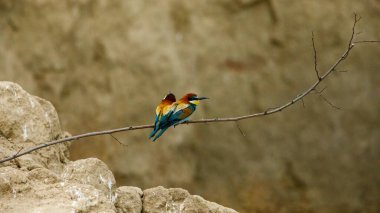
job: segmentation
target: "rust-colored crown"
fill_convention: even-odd
[[[191,97],[195,97],[198,96],[194,93],[188,93],[182,97],[181,100],[189,101],[190,96]]]
[[[175,102],[176,100],[176,98],[174,94],[173,93],[169,93],[165,96],[164,100],[169,100],[167,101]]]

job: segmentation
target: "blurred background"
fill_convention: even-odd
[[[73,134],[127,126],[153,123],[155,107],[169,90],[179,97],[188,91],[212,98],[201,103],[192,119],[235,116],[263,111],[269,107],[279,106],[316,81],[310,32],[314,31],[318,55],[318,65],[321,71],[326,70],[344,51],[350,36],[354,11],[363,17],[358,27],[359,39],[380,39],[380,0],[297,1],[293,0],[158,0],[70,0],[64,1],[42,0],[0,0],[0,79],[16,82],[29,92],[52,102],[58,111],[63,128]],[[184,188],[207,199],[244,212],[380,212],[380,98],[380,46],[376,44],[360,44],[339,68],[348,72],[333,74],[320,88],[327,87],[323,95],[342,110],[334,109],[317,95],[310,95],[304,101],[305,107],[300,103],[278,114],[242,121],[238,123],[245,136],[241,134],[235,123],[220,123],[185,125],[169,130],[155,143],[148,141],[149,129],[114,134],[118,139],[128,146],[122,146],[108,135],[80,140],[71,145],[71,159],[95,157],[105,161],[115,175],[118,185],[138,186],[144,189],[158,185]]]

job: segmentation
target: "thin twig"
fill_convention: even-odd
[[[124,146],[128,146],[128,145],[123,143],[119,140],[111,133],[112,134],[109,134],[112,138],[116,140],[120,145]]]
[[[316,89],[317,93],[322,94],[325,90],[326,88],[327,90],[327,86],[325,86],[322,90],[318,91]]]
[[[380,40],[364,40],[362,41],[357,41],[353,42],[354,44],[367,43],[380,43]]]
[[[17,156],[23,149],[23,147],[19,149],[13,156]]]
[[[324,96],[323,93],[327,88],[326,86],[321,90],[319,91],[316,89],[313,91],[318,94],[321,99],[322,97],[322,101],[323,100],[331,106],[336,109],[339,109],[340,111],[341,108],[335,105]]]
[[[355,13],[351,36],[348,45],[346,49],[342,55],[323,75],[319,76],[319,79],[308,88],[301,93],[296,96],[288,102],[278,107],[273,108],[269,108],[266,111],[252,114],[235,117],[221,118],[217,118],[203,119],[185,122],[185,124],[205,123],[222,122],[234,122],[242,120],[249,119],[256,117],[264,116],[276,113],[281,111],[300,101],[316,89],[317,86],[332,73],[341,62],[345,60],[354,46],[354,41],[355,29],[356,25],[360,18]],[[30,148],[26,150],[0,160],[0,163],[3,163],[48,146],[54,145],[55,144],[67,142],[93,136],[110,134],[118,132],[131,131],[135,130],[153,128],[153,125],[142,125],[138,126],[133,126],[95,132],[91,132],[69,137],[51,141],[47,143],[41,144]],[[364,40],[359,42],[364,43]]]
[[[321,98],[332,107],[336,109],[341,110],[341,108],[335,105],[325,97],[324,98],[323,94],[319,94],[320,99]]]
[[[243,137],[246,137],[246,135],[242,130],[237,120],[236,123],[235,121],[236,126]]]
[[[317,53],[315,45],[314,36],[314,32],[312,32],[312,42],[314,54],[314,69],[316,73],[317,77],[320,82],[321,79],[317,66]]]

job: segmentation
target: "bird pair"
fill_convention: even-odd
[[[168,93],[156,108],[156,115],[154,124],[154,128],[149,137],[150,140],[154,136],[153,141],[157,140],[169,127],[178,125],[187,121],[188,121],[190,115],[195,111],[198,104],[199,104],[199,100],[209,99],[205,97],[199,97],[193,93],[189,93],[183,96],[180,100],[176,101],[175,95],[171,93]]]

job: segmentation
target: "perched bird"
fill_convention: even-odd
[[[173,104],[169,111],[169,116],[167,121],[162,123],[162,124],[159,129],[161,129],[160,130],[154,138],[153,141],[154,141],[160,137],[169,127],[178,125],[187,121],[188,121],[190,115],[195,111],[198,104],[199,104],[199,100],[209,99],[205,97],[198,97],[196,94],[192,93],[188,93],[179,100],[174,103]]]
[[[153,137],[161,127],[164,124],[168,121],[169,115],[173,114],[171,110],[174,102],[176,102],[176,98],[174,94],[170,93],[168,93],[162,100],[158,106],[156,108],[156,113],[154,125],[154,128],[149,137],[149,139]]]

